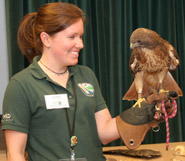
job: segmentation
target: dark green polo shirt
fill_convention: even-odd
[[[2,121],[3,125],[2,129],[9,129],[14,130],[28,134],[27,150],[29,154],[29,161],[57,161],[60,159],[70,158],[70,138],[65,109],[46,109],[46,105],[44,97],[46,95],[52,95],[57,93],[62,94],[67,94],[70,107],[68,110],[71,124],[74,116],[75,101],[72,86],[71,78],[73,75],[76,84],[77,100],[78,104],[77,105],[75,134],[78,138],[78,143],[75,147],[76,157],[81,158],[85,157],[89,161],[106,161],[103,156],[101,143],[98,137],[95,116],[95,112],[99,111],[107,107],[100,90],[98,82],[93,72],[87,67],[79,65],[69,67],[69,79],[67,83],[67,88],[63,88],[58,84],[54,82],[42,71],[37,62],[41,57],[36,57],[30,66],[11,78],[4,96],[3,111],[3,116]]]

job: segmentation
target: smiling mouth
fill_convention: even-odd
[[[77,55],[78,55],[79,52],[71,52],[72,54]]]

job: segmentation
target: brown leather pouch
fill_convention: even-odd
[[[150,130],[151,126],[155,127],[156,125],[155,120],[154,122],[141,125],[132,125],[125,122],[119,117],[121,116],[117,116],[116,120],[118,129],[119,132],[122,140],[129,149],[134,149],[138,148],[143,141],[147,132]]]

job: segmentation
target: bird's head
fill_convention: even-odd
[[[156,32],[149,29],[143,28],[139,28],[135,30],[134,30],[132,34],[131,33],[130,42],[130,48],[133,49],[137,47],[146,48],[152,49],[155,48],[161,39],[159,35]]]

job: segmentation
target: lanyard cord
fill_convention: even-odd
[[[75,121],[76,117],[77,105],[77,98],[76,89],[74,77],[72,75],[71,79],[72,81],[72,86],[75,99],[75,109],[73,119],[73,124],[71,129],[71,126],[69,117],[68,110],[69,109],[65,108],[67,120],[69,131],[70,136],[71,140],[73,136],[75,137],[77,136],[74,136],[75,128]],[[74,146],[75,146],[77,142],[77,139],[76,142],[72,143],[71,144],[71,145],[72,150]],[[57,95],[58,93],[52,84],[50,84],[55,92]]]
[[[75,128],[75,121],[76,117],[77,105],[77,97],[75,84],[74,77],[72,77],[72,86],[75,99],[75,109],[74,113],[73,122],[72,128],[71,130],[71,126],[69,118],[68,109],[67,108],[65,109],[67,118],[68,125],[70,136],[70,137],[74,136]]]

